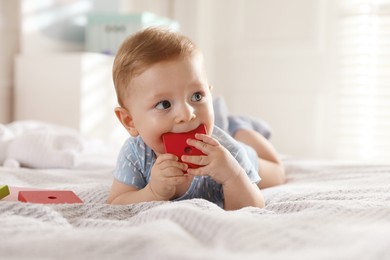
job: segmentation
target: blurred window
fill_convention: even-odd
[[[357,159],[367,161],[388,161],[390,157],[390,0],[379,0],[375,1],[365,0],[341,0],[340,4],[339,31],[338,39],[339,43],[339,74],[338,113],[336,149],[337,157],[348,159]]]

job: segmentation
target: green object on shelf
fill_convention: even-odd
[[[0,186],[0,199],[2,199],[10,194],[9,189],[7,185],[2,185],[4,186]]]
[[[171,30],[178,31],[180,27],[178,22],[170,18],[164,17],[148,12],[142,12],[140,13],[89,13],[87,17],[88,21],[86,28],[85,50],[88,52],[94,52],[115,55],[122,42],[130,35],[142,29],[149,27],[164,27]]]

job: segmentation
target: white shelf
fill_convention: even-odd
[[[112,69],[113,57],[95,53],[50,53],[46,54],[36,54],[20,55],[16,58],[15,67],[15,100],[14,104],[15,120],[40,120],[74,128],[84,135],[95,138],[116,139],[118,132],[123,134],[123,130],[115,116],[113,110],[117,103],[114,87],[112,81]]]

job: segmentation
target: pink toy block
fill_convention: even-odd
[[[74,193],[71,191],[60,191],[50,190],[44,191],[40,190],[42,191],[20,191],[18,196],[18,200],[22,202],[40,203],[45,204],[52,204],[71,203],[69,204],[76,203],[83,203],[81,199]]]
[[[205,155],[202,152],[194,147],[188,145],[186,142],[189,138],[195,139],[195,134],[198,133],[206,134],[206,130],[204,125],[200,125],[198,128],[193,130],[189,132],[181,133],[167,133],[162,136],[163,141],[165,146],[166,153],[170,153],[175,155],[180,159],[182,155]],[[190,168],[198,168],[199,166],[191,163],[187,163]]]
[[[8,196],[10,193],[9,189],[7,185],[2,185],[4,186],[0,186],[0,200]]]

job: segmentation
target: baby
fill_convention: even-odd
[[[107,203],[118,204],[127,204],[150,201],[171,201],[195,198],[202,198],[213,202],[227,210],[233,210],[249,206],[264,207],[264,200],[259,187],[263,170],[266,177],[275,176],[284,177],[284,171],[270,143],[257,132],[245,129],[235,131],[235,137],[242,142],[237,142],[234,138],[214,124],[213,99],[205,71],[202,53],[191,40],[181,34],[158,28],[147,28],[126,39],[118,51],[113,65],[113,78],[119,105],[115,110],[115,114],[131,136],[123,145],[114,172],[114,179]],[[189,138],[186,144],[201,151],[204,155],[183,155],[179,158],[172,154],[166,153],[162,137],[165,133],[186,133],[199,127],[201,124],[206,128],[207,134],[196,134],[194,138]],[[255,141],[259,138],[260,142],[254,149],[242,143]],[[189,168],[188,164],[200,166],[197,168]],[[259,159],[258,152],[263,153],[262,159]],[[271,181],[272,185],[279,184]]]

